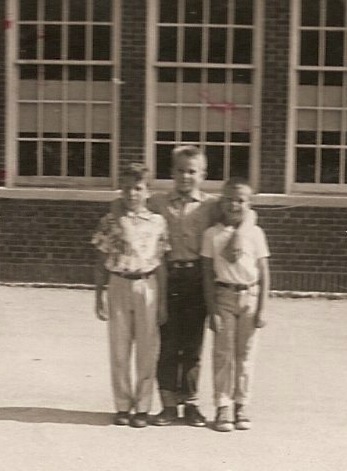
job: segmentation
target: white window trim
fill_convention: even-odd
[[[254,3],[256,21],[254,30],[255,32],[253,43],[254,64],[254,77],[252,103],[252,126],[253,130],[252,135],[253,138],[250,147],[250,182],[255,191],[259,190],[260,184],[261,125],[261,102],[263,54],[264,20],[265,9],[264,0],[255,0]],[[157,34],[152,32],[156,26],[158,13],[158,0],[147,0],[147,42],[146,65],[146,118],[145,135],[146,163],[153,175],[155,175],[154,146],[156,129],[155,128],[155,115],[154,111],[155,95],[154,85],[155,81],[155,55],[157,47]],[[220,190],[222,181],[205,181],[202,187],[203,190],[212,192]],[[155,179],[153,184],[156,189],[168,189],[172,183],[172,180]]]
[[[5,110],[6,114],[5,129],[5,167],[6,171],[5,180],[5,184],[6,188],[16,188],[15,179],[17,175],[17,150],[16,137],[18,117],[18,108],[17,103],[18,85],[19,81],[17,64],[22,61],[13,60],[17,57],[18,43],[18,28],[17,24],[18,12],[18,0],[5,0],[6,19],[9,23],[10,27],[5,30],[5,41],[6,45],[5,56],[5,62],[6,72],[5,76],[6,86],[6,93]],[[112,83],[111,108],[112,112],[111,133],[110,179],[111,183],[110,190],[117,188],[118,178],[119,146],[120,112],[120,86],[122,82],[120,78],[121,36],[121,0],[113,0],[112,23],[113,23],[111,41],[111,58],[113,74]],[[41,196],[43,192],[48,191],[47,195],[51,195],[50,191],[56,191],[59,195],[59,189],[54,188],[47,190],[40,188],[34,188],[30,191],[37,191]],[[73,186],[73,177],[66,178],[65,183],[62,176],[61,188]],[[93,192],[93,190],[87,190],[88,179],[84,178],[83,190],[78,190],[78,183],[75,190],[71,190],[73,195],[75,191]],[[90,180],[90,188],[95,187],[95,182],[105,180],[96,178]],[[98,60],[95,64],[99,65],[103,62]],[[100,191],[104,191],[105,188],[100,187]],[[86,64],[94,61],[84,61]]]
[[[297,33],[297,29],[300,16],[300,11],[301,3],[295,0],[291,0],[290,5],[290,20],[291,18],[289,39],[290,43],[289,70],[288,110],[287,117],[287,140],[285,164],[285,193],[288,195],[312,194],[331,195],[330,198],[336,195],[347,193],[347,184],[301,183],[295,182],[295,134],[296,130],[295,125],[295,116],[297,100],[297,75],[300,68],[297,64],[297,59],[299,52],[299,36]],[[345,70],[344,66],[335,69],[341,71]]]

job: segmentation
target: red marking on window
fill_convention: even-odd
[[[4,19],[3,22],[3,29],[6,30],[11,28],[13,23],[13,21],[12,20]]]
[[[215,102],[211,100],[210,95],[208,91],[201,91],[200,95],[205,101],[209,106],[211,108],[224,113],[224,112],[233,111],[237,110],[238,108],[236,104],[232,102]]]

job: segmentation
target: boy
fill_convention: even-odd
[[[188,425],[200,427],[205,426],[206,421],[199,409],[198,386],[200,367],[200,361],[206,312],[203,293],[202,275],[200,255],[203,232],[219,218],[219,207],[215,197],[200,191],[200,187],[206,176],[207,170],[207,159],[201,149],[191,145],[175,147],[172,156],[172,174],[175,188],[170,193],[153,195],[148,202],[148,207],[155,212],[161,214],[167,220],[171,250],[167,256],[168,280],[168,322],[160,328],[161,343],[157,377],[163,409],[153,420],[154,425],[162,426],[172,424],[178,417],[177,406],[183,402],[185,420]],[[114,200],[111,211],[115,214],[119,214],[119,200]],[[234,249],[237,245],[237,241],[233,241]]]
[[[215,405],[217,409],[214,426],[217,431],[231,431],[234,427],[229,408],[234,405],[235,429],[248,430],[251,424],[247,408],[249,402],[251,385],[251,373],[255,351],[256,329],[264,326],[263,315],[269,288],[269,275],[268,262],[269,252],[265,235],[260,227],[254,226],[241,231],[241,243],[240,252],[231,262],[228,258],[228,242],[244,219],[250,206],[251,189],[247,183],[236,180],[230,180],[224,184],[220,205],[222,216],[222,222],[208,229],[204,234],[202,250],[205,299],[211,327],[214,332],[213,368]]]
[[[155,377],[159,346],[159,325],[166,321],[167,316],[166,301],[166,281],[163,260],[164,252],[168,249],[166,223],[163,217],[148,210],[146,206],[148,195],[148,170],[141,164],[133,163],[124,171],[122,185],[122,195],[119,201],[119,210],[117,215],[111,213],[102,218],[92,242],[100,253],[96,264],[96,314],[100,320],[109,320],[110,353],[113,384],[117,412],[115,421],[116,425],[131,425],[138,428],[147,426],[147,414],[150,409],[153,384]],[[136,342],[136,366],[137,380],[135,398],[131,391],[130,362],[132,342]],[[103,300],[103,287],[108,282],[108,315]],[[129,413],[134,406],[136,414],[130,419]]]

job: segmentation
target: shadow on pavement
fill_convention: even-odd
[[[6,408],[0,408],[0,421],[12,421],[34,423],[53,423],[74,424],[100,426],[105,426],[112,425],[113,423],[114,414],[101,412],[78,411],[48,408],[26,407],[10,407]]]

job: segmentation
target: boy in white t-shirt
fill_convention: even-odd
[[[213,352],[214,397],[217,410],[214,427],[218,431],[231,431],[234,427],[240,430],[248,430],[251,424],[247,408],[250,397],[251,381],[257,329],[264,326],[263,314],[269,288],[269,272],[268,263],[269,251],[265,234],[259,226],[247,226],[240,236],[240,250],[236,257],[227,253],[231,246],[230,241],[249,210],[252,191],[248,184],[240,180],[230,180],[224,184],[220,205],[222,214],[222,221],[205,231],[201,253],[203,261],[204,291],[211,329],[215,332]],[[229,410],[233,407],[233,413]]]

